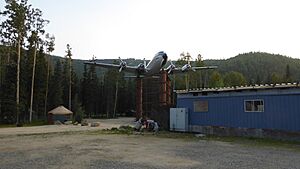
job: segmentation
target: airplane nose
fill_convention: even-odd
[[[167,54],[165,52],[162,57],[163,57],[164,60],[167,60],[168,58]]]
[[[161,66],[164,66],[166,64],[168,57],[166,53],[163,53],[162,58],[163,56],[163,61]]]

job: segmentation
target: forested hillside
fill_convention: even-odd
[[[225,74],[231,71],[239,72],[243,74],[249,84],[258,83],[271,83],[275,81],[282,82],[286,82],[287,79],[289,82],[300,81],[300,59],[294,59],[289,57],[276,54],[272,54],[259,52],[251,52],[249,53],[240,54],[232,58],[225,60],[204,60],[205,64],[210,65],[218,65],[218,70],[221,74]]]

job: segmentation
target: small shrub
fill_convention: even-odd
[[[76,114],[73,121],[74,121],[74,124],[76,122],[81,123],[83,119],[84,113],[84,111],[81,106],[80,106],[76,112]]]

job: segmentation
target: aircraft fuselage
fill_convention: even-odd
[[[145,68],[145,70],[143,74],[146,75],[151,75],[158,74],[166,63],[168,58],[166,53],[162,52],[158,52],[154,57],[147,65]]]

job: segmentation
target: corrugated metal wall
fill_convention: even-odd
[[[189,125],[212,126],[235,127],[250,128],[273,129],[283,130],[290,131],[300,131],[300,93],[288,93],[268,94],[264,93],[260,95],[256,92],[254,96],[248,93],[244,96],[240,94],[236,96],[233,95],[229,96],[216,95],[206,96],[193,96],[189,94],[178,94],[177,103],[177,108],[188,108],[189,112]],[[257,99],[264,99],[264,112],[245,112],[244,107],[244,100],[254,100]],[[208,112],[194,112],[194,107],[193,103],[198,100],[208,100]]]

